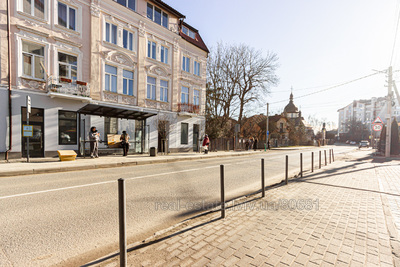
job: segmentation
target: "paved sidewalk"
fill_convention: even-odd
[[[136,154],[123,157],[121,155],[109,156],[104,156],[94,159],[89,157],[83,158],[77,157],[75,161],[66,161],[62,162],[57,158],[31,158],[31,162],[26,162],[26,159],[12,160],[8,163],[4,160],[0,160],[0,177],[22,175],[27,175],[45,173],[50,173],[72,171],[86,170],[102,168],[106,168],[123,167],[136,165],[173,162],[188,160],[193,160],[215,158],[221,157],[244,156],[259,153],[267,153],[271,151],[258,150],[256,151],[250,150],[248,151],[225,151],[211,152],[207,154],[191,152],[171,153],[168,155],[163,155],[159,154],[155,157],[150,157],[149,154]],[[272,150],[293,150],[306,149],[311,147],[290,147],[286,148],[276,148]],[[324,148],[328,150],[328,146]]]
[[[306,173],[303,178],[294,179],[286,186],[279,186],[268,190],[265,199],[254,196],[229,205],[226,219],[219,219],[219,212],[215,212],[187,222],[154,240],[128,246],[131,250],[128,255],[128,266],[334,266],[400,266],[399,232],[400,228],[400,166],[399,161],[376,163],[370,160],[351,160],[344,162],[336,162],[314,173]],[[101,266],[118,266],[118,256],[97,265]]]

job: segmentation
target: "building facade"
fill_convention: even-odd
[[[29,117],[29,124],[33,126],[33,133],[30,139],[30,150],[36,157],[53,156],[60,148],[82,151],[90,126],[96,126],[102,137],[100,148],[107,149],[108,134],[120,134],[124,129],[131,135],[131,150],[138,153],[146,153],[150,147],[159,147],[162,140],[168,146],[170,151],[190,151],[198,149],[198,140],[204,132],[205,120],[203,116],[205,105],[206,66],[208,50],[197,30],[184,22],[185,16],[164,2],[157,0],[36,0],[11,0],[8,10],[4,0],[0,4],[1,10],[7,10],[10,16],[1,16],[0,39],[1,56],[0,117],[0,153],[13,157],[25,156],[26,138],[22,136],[22,128],[26,121],[26,96],[31,97],[32,111]],[[10,30],[6,26],[9,17]],[[10,61],[10,77],[8,69]],[[9,43],[11,49],[8,54]]]
[[[371,133],[377,134],[372,131],[372,124],[378,116],[385,124],[386,120],[387,107],[386,102],[386,97],[374,97],[367,100],[355,100],[350,104],[338,110],[338,135],[344,134],[350,131],[349,126],[352,121],[359,121],[365,124],[367,130]],[[396,117],[398,121],[400,118],[400,107],[398,104],[397,99],[394,99],[392,103],[392,116]]]

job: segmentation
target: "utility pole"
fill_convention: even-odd
[[[266,127],[266,149],[268,149],[268,145],[269,133],[269,103],[267,103],[267,112]]]
[[[388,70],[388,87],[387,106],[387,111],[386,120],[387,124],[386,131],[386,139],[385,156],[386,158],[390,157],[391,139],[391,117],[392,109],[391,111],[392,101],[392,86],[393,82],[392,77],[392,67],[390,66]]]

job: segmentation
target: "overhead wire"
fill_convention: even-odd
[[[342,83],[320,90],[310,93],[296,97],[293,98],[295,99],[303,98],[305,97],[323,92],[336,88],[352,83],[378,74],[380,74],[383,72],[376,72],[371,74],[370,74],[353,80]],[[271,104],[275,104],[284,102],[288,102],[286,98],[285,100],[282,100],[269,103]]]
[[[399,9],[397,18],[395,34],[394,39],[392,50],[390,62],[389,66],[392,66],[393,59],[396,43],[397,39],[398,29],[400,18],[400,7]]]

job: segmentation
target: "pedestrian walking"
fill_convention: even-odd
[[[258,140],[259,139],[255,138],[253,146],[255,152],[257,150]]]
[[[91,158],[98,158],[98,146],[100,138],[100,132],[99,134],[95,126],[91,127],[89,134],[90,148],[90,154]]]
[[[205,147],[204,153],[207,154],[208,154],[209,147],[210,141],[208,135],[206,134],[204,138],[202,146]]]
[[[121,145],[121,146],[123,149],[123,156],[127,156],[128,154],[130,144],[129,141],[130,136],[129,135],[126,131],[123,131],[120,137]]]

